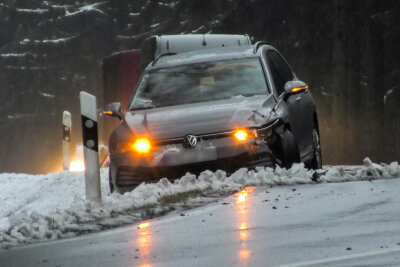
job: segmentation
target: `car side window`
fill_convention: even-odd
[[[284,91],[284,85],[286,82],[294,79],[294,75],[287,63],[286,63],[278,53],[272,50],[267,52],[267,56],[268,64],[270,68],[272,77],[277,91],[278,95],[281,95]]]

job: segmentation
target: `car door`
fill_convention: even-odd
[[[275,89],[281,101],[285,101],[288,107],[289,115],[289,121],[292,132],[299,146],[300,156],[305,156],[305,154],[309,149],[311,143],[309,138],[312,138],[312,125],[313,115],[307,107],[308,99],[308,90],[297,94],[288,96],[284,100],[284,86],[287,81],[293,80],[296,78],[290,67],[279,53],[274,50],[269,50],[266,55],[269,68],[272,76]]]

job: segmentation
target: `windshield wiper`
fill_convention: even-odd
[[[264,95],[264,93],[248,93],[246,94],[242,94],[236,95],[233,97],[238,96],[251,97],[257,95]]]
[[[131,111],[144,110],[148,109],[152,109],[156,107],[154,106],[149,106],[147,107],[140,107],[131,109]]]

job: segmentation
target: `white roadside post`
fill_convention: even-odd
[[[80,94],[80,103],[82,124],[83,144],[84,150],[85,172],[85,183],[86,199],[90,201],[94,201],[99,203],[101,200],[100,175],[99,166],[98,143],[97,109],[96,97],[85,92],[81,91]]]
[[[70,160],[70,144],[71,124],[71,116],[70,112],[64,110],[63,115],[63,122],[62,120],[63,128],[63,169],[65,170],[69,170]]]

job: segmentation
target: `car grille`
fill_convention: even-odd
[[[198,141],[204,140],[208,140],[222,138],[228,137],[232,135],[232,131],[230,131],[226,132],[214,133],[199,135],[194,135],[200,140]],[[182,136],[182,138],[162,139],[155,142],[156,144],[162,146],[162,145],[179,144],[183,143],[184,138]]]

